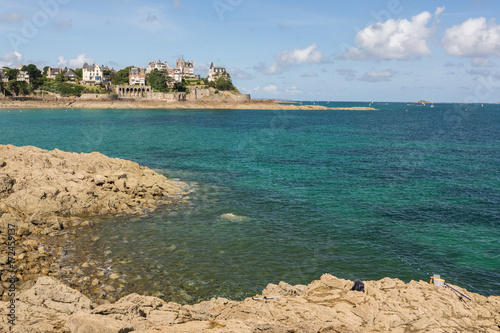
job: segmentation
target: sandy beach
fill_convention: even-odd
[[[254,109],[265,110],[353,110],[362,111],[376,109],[369,107],[358,107],[332,108],[316,105],[304,105],[282,104],[278,101],[272,100],[252,100],[243,102],[228,100],[205,100],[178,102],[173,102],[149,100],[125,100],[103,101],[81,100],[77,98],[60,98],[56,100],[52,99],[48,100],[44,99],[28,99],[24,100],[0,99],[0,109],[23,109],[46,108],[66,108],[125,109],[218,109],[222,110],[227,109],[246,109],[250,110]]]

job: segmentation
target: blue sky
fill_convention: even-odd
[[[438,1],[389,0],[313,1],[213,0],[86,0],[24,0],[12,1],[0,0],[0,66],[14,66],[20,63],[34,63],[41,68],[46,65],[75,67],[94,62],[119,69],[131,65],[146,67],[149,61],[162,59],[173,66],[179,57],[195,61],[195,73],[207,76],[210,62],[226,67],[239,89],[257,98],[278,98],[300,100],[377,101],[416,101],[422,99],[438,102],[500,102],[500,27],[495,20],[500,13],[500,2],[492,0]]]

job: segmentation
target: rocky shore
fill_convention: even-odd
[[[67,98],[49,99],[45,100],[41,99],[34,99],[16,100],[15,99],[0,99],[0,109],[59,108],[87,108],[110,109],[190,109],[240,109],[289,110],[330,110],[334,109],[339,110],[375,110],[373,107],[364,107],[329,108],[317,105],[305,105],[281,104],[277,101],[271,100],[251,100],[245,101],[223,100],[206,100],[175,102],[169,101],[141,100],[122,100],[104,101],[80,100],[77,98]]]
[[[386,278],[379,281],[365,281],[365,292],[351,291],[352,281],[344,280],[325,274],[319,280],[307,285],[292,286],[283,282],[278,285],[269,284],[261,295],[238,302],[220,298],[193,305],[181,305],[167,302],[155,297],[131,294],[112,304],[94,306],[88,298],[51,277],[40,277],[34,287],[18,295],[16,303],[16,326],[9,325],[7,318],[9,302],[0,302],[2,313],[0,324],[5,331],[20,332],[47,332],[84,333],[97,332],[112,333],[135,332],[221,332],[234,333],[275,332],[279,333],[298,332],[440,332],[498,332],[500,328],[500,297],[485,297],[454,286],[460,292],[467,293],[471,300],[461,299],[450,288],[433,286],[423,281],[413,281],[407,284],[397,279]]]
[[[464,298],[449,288],[433,286],[424,281],[406,283],[399,280],[386,278],[379,281],[365,281],[365,292],[351,291],[352,281],[339,279],[327,274],[308,285],[292,286],[282,282],[278,285],[271,284],[257,297],[238,302],[220,298],[193,305],[181,305],[150,296],[128,295],[121,288],[122,281],[118,275],[95,268],[92,262],[86,262],[76,269],[60,265],[60,258],[65,256],[67,248],[81,228],[92,228],[91,215],[143,214],[165,204],[174,204],[185,199],[189,191],[185,183],[168,179],[152,170],[129,161],[107,157],[99,153],[83,154],[63,152],[59,150],[48,151],[34,147],[0,146],[0,266],[1,272],[0,295],[0,332],[154,332],[423,332],[498,332],[500,328],[500,296],[484,297],[453,286],[472,300]],[[239,220],[243,218],[230,213],[221,215],[221,219]],[[97,242],[99,237],[91,237],[88,242]]]
[[[74,280],[75,275],[84,275],[78,271],[73,272],[60,265],[60,260],[65,254],[71,234],[75,234],[78,229],[91,227],[89,217],[99,215],[132,214],[142,214],[154,210],[160,205],[178,202],[187,194],[187,184],[169,179],[146,167],[142,167],[133,162],[105,156],[99,153],[82,154],[65,152],[58,150],[48,151],[34,147],[17,147],[10,145],[0,145],[0,265],[1,271],[0,298],[7,301],[12,273],[16,276],[15,287],[17,291],[29,289],[40,276],[52,276],[70,281]],[[105,280],[115,280],[103,275],[98,282],[87,277],[79,280],[78,287],[87,290],[94,290],[94,298],[103,299],[107,292],[102,289]],[[98,241],[94,238],[88,241]]]

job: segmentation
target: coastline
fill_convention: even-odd
[[[332,108],[316,105],[303,105],[279,104],[281,101],[271,100],[252,100],[246,101],[224,100],[205,100],[174,102],[169,101],[143,100],[112,100],[108,101],[102,100],[82,100],[75,98],[41,99],[28,98],[23,100],[5,98],[0,100],[0,110],[7,109],[34,109],[43,108],[78,109],[82,108],[87,109],[204,109],[227,110],[346,110],[361,111],[376,110],[375,108],[369,107],[352,107]]]
[[[481,329],[486,332],[493,331],[500,325],[500,296],[486,297],[453,285],[454,289],[470,297],[471,301],[465,300],[448,288],[433,286],[425,281],[405,283],[401,280],[387,278],[377,281],[364,281],[366,292],[350,291],[353,281],[340,279],[327,274],[307,285],[269,284],[261,295],[238,302],[222,298],[216,298],[193,305],[182,305],[151,296],[132,294],[117,299],[121,276],[107,272],[95,276],[71,267],[60,266],[58,259],[65,255],[65,244],[73,244],[70,234],[78,237],[80,228],[92,228],[92,224],[80,215],[144,214],[162,204],[175,204],[188,194],[182,182],[170,180],[149,169],[129,161],[108,157],[98,153],[82,154],[43,150],[35,147],[18,147],[0,146],[2,150],[0,165],[0,220],[3,226],[1,236],[5,241],[7,225],[16,224],[16,230],[12,237],[17,245],[12,258],[17,268],[14,299],[5,293],[1,303],[0,329],[18,332],[79,332],[84,328],[93,331],[134,332],[251,332],[260,331],[279,332],[298,331],[302,332],[413,331],[437,331]],[[45,243],[46,235],[63,237],[57,248]],[[14,328],[9,321],[9,308],[14,303],[16,320]],[[1,246],[4,265],[11,263],[5,244]],[[2,278],[4,291],[8,291],[9,282]],[[76,282],[67,281],[70,276],[80,276]],[[100,238],[92,237],[86,241],[94,243]]]

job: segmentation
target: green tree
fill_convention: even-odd
[[[156,69],[150,73],[146,75],[147,84],[151,86],[153,90],[153,91],[160,92],[168,92],[168,84],[172,78],[170,78],[164,70],[160,71]]]
[[[228,75],[223,75],[219,76],[215,82],[215,88],[222,91],[231,91],[236,90],[229,75],[227,74]]]
[[[176,82],[174,85],[174,90],[178,92],[186,92],[187,88],[186,87],[187,85],[185,80],[182,80],[182,82]]]
[[[9,81],[16,80],[17,80],[17,76],[19,72],[19,70],[17,69],[13,69],[7,68],[6,71],[6,73],[9,79]]]
[[[27,71],[29,75],[30,79],[30,80],[34,80],[38,78],[42,77],[42,72],[33,64],[29,64],[31,65],[23,66],[21,70],[23,71]]]
[[[31,65],[23,66],[21,70],[24,71],[28,72],[29,77],[32,88],[31,90],[35,89],[38,87],[43,84],[43,80],[42,73],[34,64],[29,64]]]
[[[83,69],[81,68],[76,68],[78,69],[74,70],[74,72],[79,80],[81,80],[83,76]]]
[[[49,66],[45,66],[43,70],[43,75],[46,76],[49,68]]]
[[[11,93],[17,95],[15,96],[25,95],[29,94],[29,88],[27,83],[23,81],[10,81],[8,85],[8,87]]]
[[[63,96],[81,96],[82,92],[85,89],[81,86],[80,86],[68,83],[63,83],[58,86],[58,92]]]
[[[64,75],[62,71],[60,71],[60,73],[56,76],[55,80],[57,81],[55,82],[61,83],[65,81],[65,79]]]
[[[127,85],[129,82],[129,76],[130,68],[132,68],[132,66],[129,66],[117,72],[116,74],[111,81],[113,85]]]

